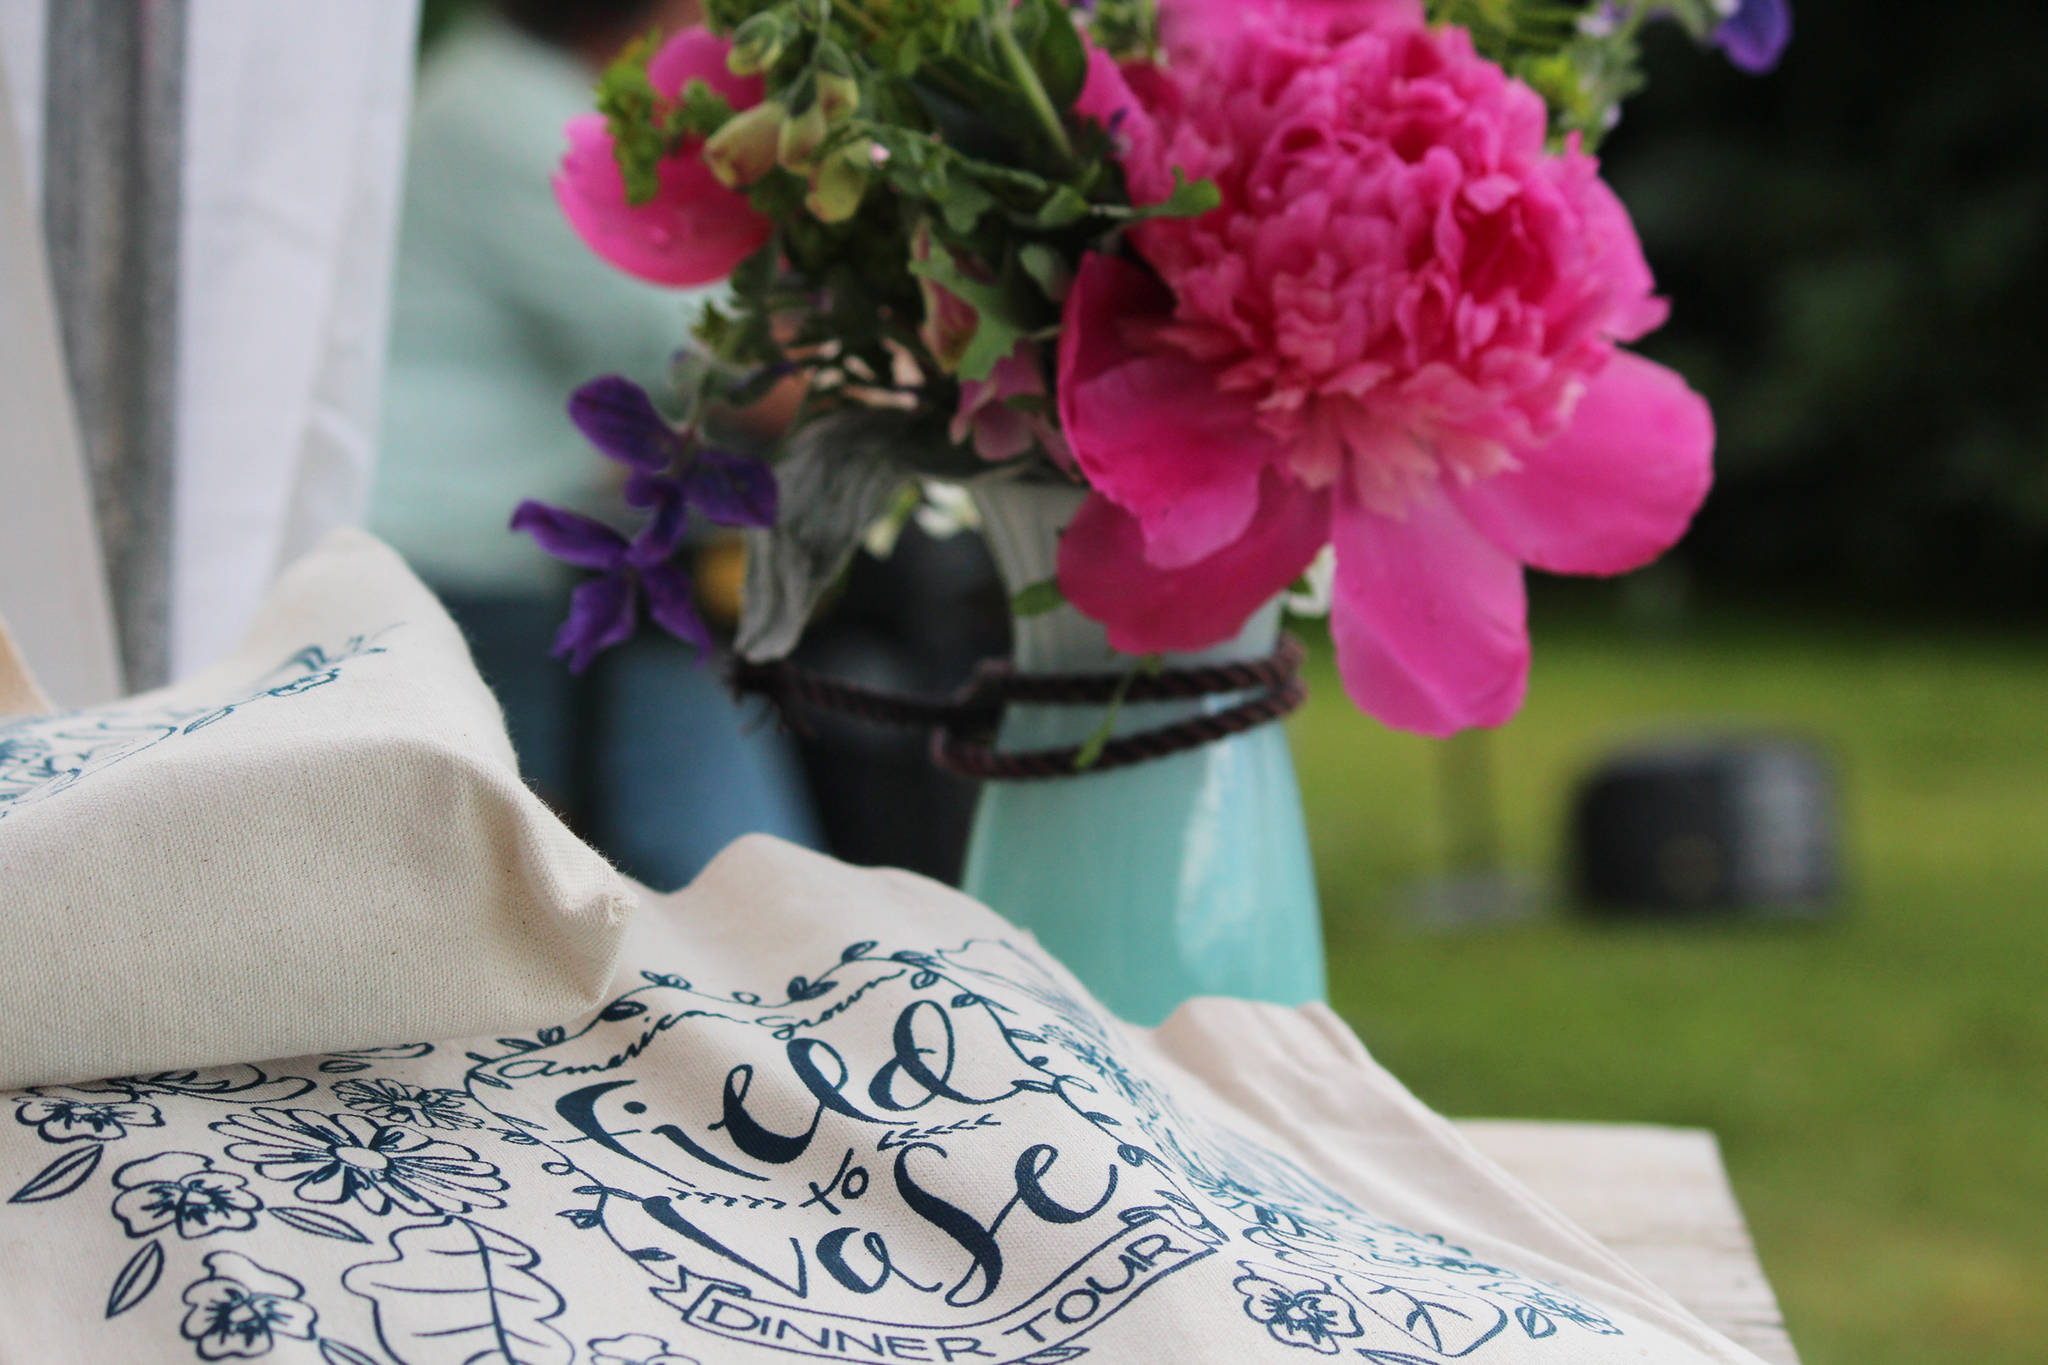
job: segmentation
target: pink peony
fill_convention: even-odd
[[[1152,203],[1171,191],[1173,167],[1217,182],[1223,204],[1200,219],[1145,222],[1130,237],[1150,269],[1099,254],[1085,260],[1066,305],[1058,372],[1060,417],[1076,460],[1096,493],[1060,545],[1060,579],[1068,597],[1129,652],[1195,649],[1233,636],[1251,611],[1298,575],[1327,538],[1337,551],[1332,628],[1346,690],[1363,709],[1398,727],[1434,734],[1507,720],[1521,704],[1528,667],[1522,568],[1608,575],[1648,562],[1681,535],[1709,486],[1712,422],[1705,405],[1674,373],[1616,347],[1653,329],[1665,314],[1626,212],[1577,147],[1548,155],[1542,100],[1474,52],[1468,34],[1368,3],[1348,7],[1263,0],[1202,56],[1183,49],[1169,69],[1092,70],[1083,111],[1114,127],[1133,197]]]
[[[642,206],[629,205],[604,116],[588,113],[566,125],[569,147],[553,183],[560,207],[575,230],[599,257],[626,273],[657,284],[693,287],[721,279],[769,238],[773,225],[754,210],[744,195],[719,183],[701,156],[702,140],[690,139],[659,163],[657,197]],[[759,103],[764,93],[761,79],[733,77],[726,65],[727,41],[694,27],[672,35],[649,63],[650,82],[661,97],[676,100],[691,79],[702,79],[740,111]]]

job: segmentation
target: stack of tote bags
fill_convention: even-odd
[[[1666,1365],[1752,1361],[1500,1173],[1380,1069],[1329,1011],[1197,1000],[1153,1032],[1116,1021],[1027,936],[961,895],[905,873],[857,870],[761,837],[740,840],[688,889],[660,898],[626,884],[522,788],[496,710],[449,621],[393,554],[362,533],[338,532],[286,575],[239,653],[185,684],[85,711],[0,720],[0,1086],[0,1217],[0,1360],[40,1364],[262,1359],[335,1365],[745,1365],[749,1362],[1246,1362],[1338,1357],[1384,1365]],[[0,642],[0,700],[33,713],[34,683]]]

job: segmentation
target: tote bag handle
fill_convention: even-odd
[[[16,639],[37,658],[58,699],[69,708],[103,702],[120,695],[120,670],[100,545],[47,274],[41,229],[32,210],[4,69],[0,67],[0,615],[11,621]],[[20,650],[0,627],[0,716],[26,709],[51,709],[20,662]]]

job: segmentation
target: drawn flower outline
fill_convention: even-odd
[[[459,1090],[422,1087],[394,1079],[382,1078],[367,1081],[353,1080],[337,1083],[333,1088],[336,1098],[352,1109],[384,1122],[430,1128],[462,1129],[481,1127],[484,1120],[464,1110],[466,1096]]]
[[[646,1334],[634,1333],[612,1338],[588,1340],[588,1346],[591,1352],[591,1365],[699,1365],[695,1358],[672,1352],[666,1340]]]
[[[408,1214],[459,1213],[475,1208],[503,1208],[505,1202],[494,1193],[508,1188],[495,1167],[464,1146],[434,1140],[407,1128],[381,1124],[361,1114],[329,1114],[314,1110],[261,1108],[209,1126],[232,1141],[225,1150],[230,1158],[252,1164],[264,1177],[294,1184],[297,1196],[310,1203],[339,1204],[352,1199],[373,1214],[385,1214],[394,1204]]]
[[[1364,1334],[1355,1310],[1322,1281],[1306,1281],[1315,1287],[1297,1290],[1246,1267],[1248,1273],[1233,1280],[1233,1287],[1243,1296],[1246,1315],[1266,1326],[1273,1337],[1287,1346],[1312,1349],[1327,1356],[1340,1353],[1339,1338],[1357,1338]]]
[[[192,1152],[172,1151],[122,1165],[114,1174],[114,1183],[119,1189],[111,1208],[131,1238],[140,1238],[174,1225],[180,1237],[189,1240],[222,1232],[251,1229],[264,1202],[247,1189],[247,1178],[241,1174],[214,1170],[210,1158]]]
[[[221,1250],[203,1258],[208,1277],[189,1286],[182,1297],[188,1308],[180,1328],[183,1336],[194,1344],[201,1359],[214,1360],[232,1356],[250,1358],[269,1354],[278,1336],[312,1339],[317,1310],[303,1302],[304,1286],[290,1277],[263,1269],[241,1253]]]
[[[43,1142],[60,1143],[83,1140],[110,1142],[126,1136],[130,1127],[163,1127],[163,1118],[156,1106],[131,1099],[118,1101],[81,1099],[65,1095],[38,1094],[19,1098],[16,1119],[20,1124],[36,1127]]]

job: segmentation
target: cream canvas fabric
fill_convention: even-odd
[[[609,979],[630,901],[624,882],[521,785],[498,709],[451,621],[391,551],[361,532],[337,532],[286,574],[238,652],[216,667],[168,689],[72,713],[0,722],[0,1086],[26,1085],[533,1026],[593,1007]],[[0,649],[0,697],[25,706],[34,690]]]
[[[608,1000],[594,1014],[507,1036],[371,1049],[0,1096],[0,1359],[57,1365],[254,1358],[339,1365],[739,1365],[783,1361],[1282,1365],[1324,1357],[1389,1365],[1466,1361],[1479,1365],[1755,1365],[1486,1163],[1379,1068],[1328,1011],[1197,1000],[1153,1033],[1119,1025],[1028,938],[976,903],[907,873],[861,871],[759,836],[738,842],[685,891],[643,903]],[[451,986],[470,968],[454,954],[441,964]]]

